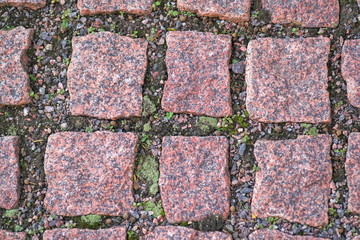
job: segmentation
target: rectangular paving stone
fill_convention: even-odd
[[[249,235],[249,240],[325,240],[325,238],[319,238],[308,236],[295,236],[288,234],[286,234],[276,230],[262,229],[260,230],[258,230]]]
[[[1,137],[0,140],[0,208],[10,209],[14,208],[18,205],[19,197],[19,179],[20,175],[19,162],[19,137],[15,136],[8,136],[6,137]]]
[[[333,28],[337,26],[339,22],[339,18],[340,8],[338,0],[262,0],[262,5],[265,10],[269,11],[273,23],[277,23],[281,24],[288,23],[296,23],[304,27],[324,27]]]
[[[180,10],[194,12],[201,16],[218,17],[226,20],[235,22],[244,21],[250,21],[250,16],[251,0],[226,0],[220,1],[212,0],[208,1],[204,0],[178,0],[177,5]]]
[[[77,228],[69,229],[58,229],[44,231],[43,240],[60,240],[62,239],[67,240],[67,239],[82,240],[126,240],[126,229],[122,227],[112,227],[114,228],[104,229],[95,230],[85,229],[75,229]]]
[[[229,212],[230,184],[228,169],[228,140],[224,137],[187,137],[178,136],[174,137],[164,137],[162,147],[162,155],[160,159],[160,175],[159,182],[163,207],[168,222],[172,223],[176,223],[184,221],[200,221],[207,217],[216,215],[227,219]]]
[[[256,142],[255,147],[254,154],[259,167],[261,171],[256,172],[256,179],[251,208],[254,215],[259,218],[273,217],[277,217],[285,219],[291,222],[297,222],[315,227],[327,225],[328,221],[328,200],[330,192],[330,185],[332,174],[332,167],[330,157],[331,136],[319,135],[318,137],[308,136],[300,136],[296,139],[275,141],[271,140],[260,140]]]
[[[27,57],[26,52],[30,46],[33,33],[33,29],[26,29],[23,27],[18,27],[9,31],[4,31],[0,30],[0,107],[4,105],[20,105],[30,103],[31,101],[29,94],[31,92],[29,78],[26,71],[27,65]]]
[[[274,122],[276,123],[285,122],[331,123],[331,113],[329,95],[327,90],[328,74],[327,64],[330,47],[330,38],[281,39],[263,38],[250,41],[248,48],[248,54],[246,72],[247,93],[246,106],[251,119],[261,122]]]
[[[127,37],[119,36],[118,34],[107,32],[100,32],[81,37],[75,37],[72,42],[73,50],[72,57],[67,76],[70,96],[70,110],[72,115],[81,115],[107,119],[125,118],[135,116],[141,116],[142,110],[142,86],[144,81],[147,63],[146,51],[148,43],[143,39],[134,39]]]
[[[214,117],[224,117],[232,114],[230,90],[230,84],[229,61],[231,54],[231,37],[227,35],[217,35],[210,33],[206,33],[190,31],[188,32],[169,32],[166,37],[167,43],[166,63],[168,74],[168,79],[165,85],[162,101],[162,106],[166,111],[180,113],[188,113],[198,115],[206,115]]]
[[[3,240],[25,240],[26,238],[26,233],[24,232],[9,232],[4,230],[0,230],[0,239]]]
[[[360,108],[360,39],[356,39],[354,40],[346,40],[343,47],[342,54],[342,69],[341,67],[342,74],[347,84],[347,93],[350,104],[356,107]]]
[[[154,229],[153,232],[149,233],[150,234],[145,235],[145,240],[201,240],[230,240],[232,239],[231,235],[226,233],[220,232],[204,232],[198,231],[194,229],[182,227],[174,226],[159,226]]]
[[[134,166],[136,152],[137,136],[133,133],[124,133],[102,132],[89,133],[75,132],[63,132],[54,134],[49,137],[45,155],[45,171],[48,188],[44,203],[47,210],[53,214],[67,216],[74,216],[91,214],[120,216],[131,209],[133,205],[133,189],[132,174]]]
[[[0,7],[5,6],[24,7],[29,8],[33,10],[37,10],[37,9],[45,7],[46,3],[46,0],[0,0]]]
[[[97,0],[79,0],[77,4],[78,9],[80,10],[80,14],[83,15],[105,14],[109,14],[117,12],[124,12],[132,14],[142,15],[146,15],[151,13],[152,9],[152,5],[153,1],[151,0],[114,0],[110,1],[102,0],[101,1]]]
[[[360,133],[351,133],[349,136],[347,154],[345,166],[347,181],[349,192],[348,207],[349,211],[360,215]]]

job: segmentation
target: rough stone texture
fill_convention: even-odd
[[[262,4],[264,9],[269,11],[271,15],[272,22],[282,24],[291,22],[296,23],[304,27],[324,27],[333,28],[337,26],[339,22],[340,8],[338,0],[262,0]]]
[[[251,0],[226,0],[222,1],[210,0],[211,1],[203,0],[178,0],[177,5],[180,10],[194,12],[201,16],[218,17],[221,19],[237,22],[242,21],[250,21],[250,14]]]
[[[19,137],[15,136],[9,136],[0,138],[0,208],[11,209],[18,205],[19,197],[19,178],[20,174],[19,163]]]
[[[147,42],[142,39],[134,39],[127,37],[119,36],[118,34],[107,32],[100,32],[81,37],[76,37],[73,41],[73,51],[71,63],[68,72],[68,84],[70,95],[70,110],[73,115],[82,115],[108,119],[116,119],[122,117],[141,116],[142,110],[142,86],[144,81],[147,63],[146,51],[147,47]]]
[[[330,193],[330,183],[332,175],[332,167],[330,157],[330,150],[331,140],[330,136],[320,135],[318,137],[308,136],[300,136],[296,139],[290,140],[282,140],[278,141],[262,140],[256,142],[254,153],[260,169],[256,174],[256,180],[251,208],[254,215],[260,218],[265,218],[270,216],[283,218],[291,222],[297,222],[315,227],[327,225],[328,221],[328,197]]]
[[[258,230],[249,235],[249,240],[326,240],[323,238],[319,238],[308,236],[294,236],[287,234],[281,232],[276,230],[262,229],[260,230]]]
[[[79,0],[77,6],[80,11],[81,16],[82,15],[107,14],[118,12],[124,12],[132,14],[142,15],[146,15],[151,13],[152,9],[152,5],[153,1],[151,0],[114,0],[110,1],[104,0]]]
[[[26,238],[26,233],[24,232],[9,232],[4,230],[0,230],[0,239],[3,240],[25,240]]]
[[[250,117],[254,120],[262,122],[300,122],[319,123],[321,122],[330,123],[331,119],[331,113],[329,95],[327,90],[328,74],[327,64],[330,47],[330,39],[326,38],[281,39],[264,38],[250,41],[248,48],[248,54],[246,72],[247,94],[246,104]]]
[[[349,40],[345,41],[343,48],[342,55],[342,74],[347,83],[347,93],[349,101],[353,106],[360,107],[360,50],[360,38],[355,40]]]
[[[23,27],[18,27],[10,31],[4,31],[0,30],[0,106],[5,105],[18,105],[30,103],[31,99],[29,95],[31,90],[30,87],[29,78],[26,71],[27,65],[27,59],[26,52],[30,46],[33,33],[33,29],[26,29]]]
[[[132,174],[134,166],[136,152],[137,136],[133,133],[124,133],[102,132],[89,133],[75,132],[63,132],[50,135],[45,155],[45,172],[48,185],[48,189],[45,201],[45,205],[48,211],[54,214],[68,216],[74,216],[92,214],[118,216],[130,210],[133,205],[133,201]]]
[[[104,239],[111,240],[126,240],[126,229],[122,227],[114,227],[114,228],[94,230],[84,229],[57,229],[45,231],[44,234],[43,239],[46,240],[66,240],[70,239],[83,240],[89,240],[87,239],[96,240],[100,240]]]
[[[360,235],[358,236],[357,236],[351,240],[360,240]],[[359,5],[360,7],[360,3],[359,1]]]
[[[168,74],[168,79],[165,85],[162,106],[165,110],[170,112],[185,113],[200,115],[206,115],[216,117],[223,117],[232,113],[231,107],[230,84],[230,76],[228,63],[231,55],[231,37],[227,35],[216,35],[211,33],[191,32],[171,32],[167,33],[167,45],[166,62]]]
[[[160,175],[159,182],[161,193],[162,202],[167,220],[171,223],[176,223],[184,221],[199,221],[204,219],[209,216],[217,215],[227,219],[229,212],[230,184],[228,170],[228,140],[224,137],[163,137],[162,154],[160,161]]]
[[[351,133],[348,140],[348,147],[346,160],[345,167],[347,180],[347,184],[349,189],[349,193],[348,206],[349,211],[360,215],[360,133]]]
[[[33,10],[37,10],[37,9],[45,7],[46,3],[46,0],[0,0],[0,7],[5,6],[24,7],[29,8]]]
[[[173,226],[159,226],[161,227],[156,227],[153,232],[150,233],[145,236],[145,240],[185,240],[183,239],[190,240],[232,240],[231,235],[221,232],[202,232],[189,228]]]

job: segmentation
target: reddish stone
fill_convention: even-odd
[[[197,221],[204,220],[206,217],[216,215],[227,218],[229,211],[230,185],[228,170],[228,140],[224,137],[163,137],[162,154],[160,161],[160,175],[159,182],[161,193],[162,202],[167,220],[171,223],[176,223],[184,221]]]
[[[360,240],[360,235],[355,237],[351,240]],[[359,4],[360,6],[360,1]]]
[[[347,184],[349,189],[349,193],[348,206],[349,211],[360,215],[360,133],[351,133],[348,140],[348,147],[346,160],[345,167],[347,179]]]
[[[180,10],[194,12],[201,16],[218,17],[225,20],[237,22],[244,21],[250,21],[250,16],[251,0],[240,0],[232,1],[228,0],[222,1],[209,0],[211,1],[203,0],[178,0],[177,5]]]
[[[261,140],[256,142],[254,153],[260,170],[256,174],[256,180],[252,202],[252,212],[255,216],[260,218],[273,217],[279,217],[287,220],[291,222],[297,222],[315,227],[327,225],[328,221],[328,197],[330,193],[330,185],[332,174],[332,168],[330,156],[331,137],[324,135],[319,135],[318,137],[308,136],[300,136],[296,139],[275,141],[269,140]]]
[[[33,30],[22,27],[18,27],[10,31],[4,31],[0,30],[0,106],[5,105],[18,105],[30,103],[31,99],[29,95],[31,91],[30,87],[29,78],[26,72],[27,64],[27,59],[26,52],[30,46]]]
[[[0,191],[0,208],[11,209],[18,205],[19,197],[19,178],[20,174],[19,163],[19,137],[15,136],[9,136],[0,138]]]
[[[134,166],[136,152],[137,136],[133,133],[124,133],[102,132],[89,133],[75,132],[62,132],[51,135],[49,138],[45,156],[45,171],[48,188],[47,194],[45,200],[45,205],[48,211],[54,214],[68,216],[74,216],[91,214],[119,216],[131,209],[133,205],[133,201],[132,174]]]
[[[0,7],[5,6],[24,7],[29,8],[33,10],[37,10],[37,9],[45,7],[46,3],[46,0],[0,0]]]
[[[185,240],[183,239],[190,240],[197,240],[201,239],[212,240],[232,240],[231,235],[221,232],[202,232],[189,228],[174,226],[160,226],[155,228],[153,232],[150,233],[145,236],[145,240]]]
[[[166,61],[168,73],[168,79],[165,85],[162,106],[165,110],[170,112],[185,113],[200,115],[206,115],[216,117],[222,117],[232,114],[231,106],[230,87],[229,61],[231,54],[231,37],[227,35],[216,35],[211,33],[191,32],[169,32],[166,37],[167,41],[167,46]]]
[[[323,238],[319,238],[308,236],[294,236],[287,234],[281,232],[276,230],[262,229],[254,232],[250,235],[249,236],[249,240],[295,240],[326,240]]]
[[[247,93],[246,105],[250,116],[253,120],[264,122],[289,122],[330,123],[331,119],[331,114],[329,95],[327,91],[328,72],[327,65],[330,46],[330,38],[281,39],[264,38],[250,41],[248,48],[248,53],[246,73]]]
[[[132,14],[142,15],[146,15],[151,13],[152,9],[152,5],[153,1],[151,0],[114,0],[110,1],[88,0],[79,0],[77,6],[80,11],[81,16],[82,15],[107,14],[118,12],[124,12]]]
[[[352,105],[356,107],[360,107],[360,50],[360,38],[355,40],[349,40],[345,41],[343,48],[342,55],[342,74],[347,83],[347,92],[349,101]]]
[[[25,240],[26,238],[26,233],[24,232],[9,232],[4,230],[0,230],[0,239],[3,240]]]
[[[340,6],[338,0],[271,0],[262,0],[262,4],[264,9],[269,11],[271,15],[272,22],[281,24],[288,23],[295,23],[300,25],[304,27],[323,27],[334,28],[338,25],[339,21]]]
[[[65,240],[69,239],[84,240],[92,239],[93,240],[101,239],[114,240],[126,240],[126,229],[122,227],[112,227],[114,228],[104,229],[95,230],[83,229],[60,229],[48,230],[44,232],[43,240]]]
[[[73,115],[82,115],[100,118],[111,119],[116,119],[122,117],[141,116],[142,110],[142,86],[144,81],[147,63],[146,51],[147,47],[147,42],[142,39],[134,39],[127,37],[119,36],[118,34],[107,32],[100,32],[81,37],[77,37],[73,39],[73,53],[71,62],[68,72],[68,84],[70,96],[70,110]]]

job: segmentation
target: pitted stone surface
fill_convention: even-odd
[[[151,13],[152,9],[152,5],[153,1],[151,0],[114,0],[110,1],[102,0],[79,0],[77,6],[80,11],[81,16],[82,15],[107,14],[118,12],[124,12],[132,14],[142,15],[146,15]]]
[[[26,52],[30,46],[33,30],[22,27],[18,27],[10,31],[4,31],[0,30],[0,106],[5,105],[18,105],[30,103],[31,99],[29,95],[31,90],[30,87],[29,78],[26,72],[27,59]]]
[[[33,10],[37,10],[37,9],[45,7],[46,3],[46,0],[0,0],[0,7],[5,6],[24,7],[29,8]]]
[[[147,63],[146,51],[147,47],[147,42],[142,39],[134,39],[127,37],[119,36],[118,34],[107,32],[100,32],[81,37],[74,38],[73,43],[73,53],[71,62],[68,72],[68,84],[70,95],[70,110],[73,115],[81,115],[107,119],[116,119],[122,117],[141,116],[142,110],[142,87],[145,75]]]
[[[167,33],[167,45],[166,62],[168,74],[168,79],[165,85],[162,101],[162,106],[166,111],[180,113],[187,113],[199,115],[206,115],[216,117],[223,117],[232,113],[231,107],[229,66],[228,65],[231,54],[231,37],[227,35],[216,35],[211,33],[191,32],[171,32]]]
[[[20,175],[19,162],[19,137],[15,136],[9,136],[0,138],[0,208],[11,209],[18,205],[19,197],[19,179]]]
[[[270,12],[272,21],[274,23],[296,23],[304,27],[324,27],[333,28],[337,26],[339,22],[339,18],[340,8],[338,0],[271,0],[262,0],[262,4],[264,9]]]
[[[348,207],[349,211],[360,215],[360,133],[351,133],[348,140],[349,144],[348,145],[346,161],[345,166],[347,181],[349,192]]]
[[[50,135],[45,155],[45,171],[48,188],[45,200],[45,205],[48,211],[54,214],[68,216],[74,216],[92,214],[118,216],[130,210],[133,205],[132,175],[136,152],[137,136],[133,133],[124,133],[102,132],[89,133],[75,132],[63,132]]]
[[[0,239],[3,240],[25,240],[26,238],[26,233],[24,232],[9,232],[4,230],[0,230]]]
[[[176,223],[184,221],[199,221],[204,219],[209,216],[217,215],[227,219],[229,212],[230,184],[228,170],[228,140],[224,137],[163,137],[162,154],[160,161],[160,175],[159,182],[161,193],[162,202],[167,220],[171,223]]]
[[[230,0],[218,1],[212,0],[208,1],[204,0],[178,0],[177,5],[180,10],[185,11],[195,12],[201,16],[218,17],[221,19],[237,22],[242,21],[249,21],[250,17],[250,13],[251,1],[249,0]]]
[[[114,228],[94,230],[84,229],[57,229],[45,231],[43,239],[46,240],[66,240],[70,239],[83,240],[89,240],[87,239],[96,240],[100,240],[104,239],[109,240],[126,240],[126,229],[122,227],[114,227]]]
[[[249,236],[249,240],[325,240],[325,238],[319,238],[308,236],[293,236],[289,234],[286,234],[276,230],[262,229],[254,232]]]
[[[173,226],[160,226],[155,228],[153,232],[150,233],[145,236],[145,240],[201,240],[232,240],[231,235],[221,232],[203,232],[199,231],[189,228]]]
[[[350,104],[356,107],[360,107],[360,38],[355,40],[349,40],[345,41],[343,48],[342,55],[342,74],[347,83],[347,93]]]
[[[328,197],[330,193],[330,185],[332,174],[332,167],[330,157],[330,153],[331,137],[324,135],[319,135],[318,137],[308,136],[300,136],[296,139],[275,141],[269,140],[260,140],[256,142],[254,153],[260,169],[256,174],[256,180],[252,202],[252,212],[255,216],[260,218],[273,217],[279,217],[287,220],[291,222],[297,222],[316,227],[328,224]]]
[[[330,123],[331,119],[331,113],[329,95],[327,90],[328,74],[327,64],[330,47],[330,40],[326,38],[281,39],[264,38],[250,41],[248,48],[248,54],[246,72],[247,93],[246,106],[250,116],[253,120],[264,122],[289,122]]]

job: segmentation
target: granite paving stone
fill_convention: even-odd
[[[24,232],[9,232],[4,230],[0,230],[0,239],[3,240],[25,240],[26,238],[26,233]]]
[[[105,14],[109,14],[119,12],[124,12],[132,14],[141,15],[146,15],[151,13],[152,9],[152,5],[153,1],[151,0],[114,0],[110,1],[102,0],[79,0],[77,4],[78,9],[80,10],[80,14],[83,15]]]
[[[348,210],[353,213],[360,214],[360,133],[351,133],[348,140],[348,146],[345,166],[347,182],[348,190],[349,188]]]
[[[70,96],[70,110],[72,115],[80,115],[108,119],[126,118],[134,116],[141,116],[142,110],[142,86],[144,81],[147,63],[146,51],[148,42],[143,39],[135,39],[108,32],[100,32],[81,37],[75,37],[72,42],[73,52],[68,72],[68,84]]]
[[[248,54],[246,72],[247,94],[246,105],[250,118],[256,121],[265,122],[276,122],[274,123],[286,122],[331,123],[331,113],[329,95],[327,90],[328,74],[328,70],[327,66],[330,47],[330,38],[316,38],[294,39],[282,39],[264,38],[250,41],[248,48]]]
[[[93,132],[95,133],[71,132],[61,132],[50,136],[48,142],[45,155],[45,171],[48,188],[44,203],[46,208],[50,213],[65,216],[74,216],[91,214],[119,216],[131,209],[133,205],[133,189],[132,174],[134,166],[136,152],[137,136],[133,133]]]
[[[19,179],[20,175],[19,162],[19,137],[15,136],[9,136],[5,137],[1,137],[0,140],[0,202],[0,208],[10,209],[14,208],[18,205],[19,197]]]
[[[224,137],[188,137],[177,136],[173,137],[163,137],[162,154],[160,161],[160,175],[159,182],[163,207],[168,222],[172,223],[176,223],[184,221],[199,221],[211,216],[219,216],[227,219],[229,212],[230,184],[228,169],[228,140]]]
[[[251,0],[230,0],[220,1],[212,0],[208,1],[204,0],[178,0],[177,5],[180,10],[194,12],[201,16],[218,17],[221,19],[223,19],[235,22],[246,21],[250,21],[250,16]]]
[[[27,57],[26,52],[30,46],[33,33],[33,29],[26,29],[23,27],[18,27],[9,31],[0,30],[0,106],[9,105],[20,105],[30,103],[31,99],[29,95],[31,91],[29,79],[26,71],[27,65]]]
[[[260,169],[256,174],[256,179],[251,208],[254,215],[259,218],[274,217],[278,217],[293,222],[297,222],[316,227],[328,224],[328,202],[330,191],[330,184],[332,176],[332,167],[330,157],[331,136],[319,135],[317,137],[306,135],[300,135],[297,139],[273,141],[274,140],[260,140],[256,142],[254,152],[255,157]]]
[[[5,6],[24,7],[34,10],[45,7],[46,3],[46,0],[0,0],[0,7]]]
[[[308,236],[295,236],[288,234],[286,234],[276,230],[262,229],[254,232],[249,236],[249,240],[325,240],[325,238],[319,238]]]
[[[300,25],[304,27],[322,27],[333,28],[337,26],[339,22],[340,5],[338,0],[262,0],[262,5],[265,10],[269,11],[273,23],[285,24],[286,23],[294,23]]]
[[[43,239],[46,240],[69,240],[67,239],[86,240],[90,239],[93,240],[126,240],[126,229],[122,227],[112,227],[114,228],[104,229],[95,230],[85,229],[60,229],[48,230],[44,232],[44,236]]]
[[[232,239],[230,234],[225,233],[221,232],[204,232],[198,231],[194,229],[184,227],[172,226],[159,226],[154,229],[153,232],[150,233],[145,236],[145,240],[185,240],[183,239],[190,240],[230,240]]]
[[[184,32],[169,32],[166,37],[167,43],[166,63],[168,74],[168,79],[165,85],[162,101],[162,106],[166,111],[180,113],[188,113],[198,115],[206,115],[214,117],[224,117],[232,114],[230,90],[230,84],[229,61],[231,54],[231,37],[227,35],[216,35],[212,33],[205,33],[192,31]]]
[[[360,38],[355,40],[346,40],[343,47],[342,56],[342,69],[341,67],[342,74],[347,84],[347,94],[350,104],[356,107],[360,107]]]

